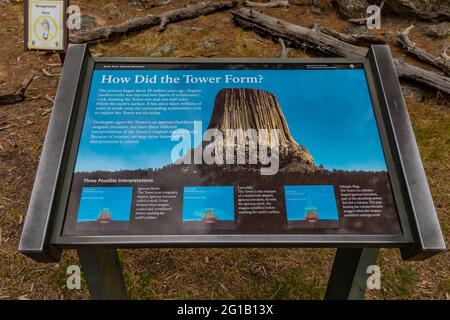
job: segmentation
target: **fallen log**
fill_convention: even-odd
[[[237,11],[231,11],[235,23],[245,29],[249,29],[254,31],[262,36],[271,36],[277,43],[279,38],[290,43],[290,46],[299,49],[303,49],[310,48],[329,56],[352,57],[362,57],[366,55],[367,49],[362,48],[342,41],[326,34],[322,34],[318,28],[309,28],[298,25],[292,24],[250,9],[243,8]]]
[[[236,0],[221,2],[210,1],[208,2],[202,2],[177,9],[170,10],[160,14],[154,15],[147,15],[131,19],[117,25],[109,26],[103,26],[91,29],[86,31],[71,35],[70,42],[75,44],[86,43],[101,41],[105,41],[115,37],[142,30],[159,25],[160,32],[164,30],[167,24],[174,22],[190,19],[220,11],[229,9],[233,7],[237,4]]]
[[[173,4],[175,0],[163,0],[159,2],[152,2],[144,1],[146,2],[141,2],[143,7],[147,9],[149,9],[164,6],[168,5]]]
[[[415,57],[420,60],[430,65],[439,69],[444,72],[446,76],[450,76],[450,59],[445,58],[445,51],[441,56],[436,58],[432,55],[423,49],[417,47],[415,43],[410,40],[409,34],[414,27],[413,25],[400,32],[397,35],[397,42],[403,52],[410,55]]]
[[[125,21],[125,22],[117,25],[111,26],[103,26],[94,28],[86,31],[71,35],[70,38],[70,42],[75,44],[88,43],[98,41],[105,41],[118,36],[133,32],[138,31],[152,27],[158,25],[160,22],[160,18],[156,16],[152,15],[147,15],[145,16],[139,17]]]
[[[345,42],[356,45],[362,45],[381,44],[385,44],[386,42],[385,40],[376,36],[371,35],[367,34],[358,34],[356,33],[348,35],[334,30],[329,28],[318,25],[317,28],[319,28],[322,33],[329,35],[338,39]]]
[[[159,30],[162,31],[164,30],[167,24],[174,22],[191,19],[204,15],[207,15],[215,12],[224,10],[229,9],[233,7],[237,4],[237,0],[231,0],[233,1],[221,2],[201,2],[193,5],[189,5],[183,8],[171,10],[163,13],[158,16],[161,18]]]
[[[249,7],[254,7],[273,8],[281,7],[284,8],[289,7],[290,5],[289,1],[285,0],[272,0],[269,2],[262,3],[260,2],[254,2],[249,0],[245,0],[244,2],[244,6]]]
[[[403,61],[399,59],[395,59],[394,61],[399,78],[406,80],[429,87],[441,90],[443,92],[450,94],[450,78],[423,69],[418,67],[407,64]]]
[[[320,32],[320,28],[308,28],[290,23],[246,8],[243,8],[237,11],[231,11],[235,24],[245,29],[252,30],[261,35],[270,37],[277,43],[280,38],[289,43],[291,47],[299,49],[311,49],[315,51],[328,56],[353,58],[356,57],[365,57],[369,49],[357,46],[340,40],[330,35]],[[394,60],[398,74],[400,78],[443,91],[450,94],[450,78],[416,67],[407,64],[402,61],[396,59]]]
[[[4,105],[13,104],[24,101],[26,97],[25,93],[27,89],[33,80],[34,80],[36,76],[34,73],[26,77],[22,83],[15,92],[8,94],[4,95],[0,95],[0,105]]]

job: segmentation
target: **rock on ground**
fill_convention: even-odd
[[[393,12],[397,14],[406,16],[413,17],[424,20],[445,21],[450,21],[450,0],[385,0],[385,6],[389,8]],[[377,4],[381,4],[381,0],[370,0],[370,2]]]
[[[142,6],[142,4],[140,0],[129,0],[127,1],[129,6],[132,7],[138,7]]]
[[[81,14],[81,30],[83,31],[92,29],[98,26],[96,16],[91,15],[87,14]]]
[[[337,8],[342,16],[345,18],[361,18],[366,16],[366,11],[370,4],[367,0],[334,0],[335,5],[336,3]]]
[[[417,18],[422,20],[441,21],[450,21],[450,0],[384,0],[385,4],[385,8],[382,13],[389,11],[395,14],[404,16]],[[369,5],[373,4],[380,5],[382,1],[380,0],[334,0],[334,2],[341,15],[345,18],[360,18],[366,16],[366,10]]]
[[[201,43],[200,43],[199,47],[206,49],[207,49],[211,48],[215,46],[218,40],[218,38],[216,37],[211,37],[209,38]]]
[[[102,10],[109,18],[114,19],[119,19],[124,17],[124,14],[117,5],[111,4],[106,4],[102,9]]]
[[[151,51],[150,54],[151,57],[162,57],[166,55],[174,50],[174,47],[169,43],[164,43],[164,44],[157,48]]]
[[[429,37],[435,40],[442,39],[450,37],[450,23],[446,23],[444,22],[439,24],[430,26],[424,30],[424,34]]]

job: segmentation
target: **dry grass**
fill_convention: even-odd
[[[147,249],[143,250],[121,250],[120,254],[130,297],[138,299],[229,299],[234,298],[259,299],[313,299],[322,297],[330,269],[334,251],[329,249]],[[66,251],[59,264],[39,264],[17,253],[17,246],[44,138],[49,115],[44,113],[52,104],[46,100],[38,99],[0,108],[0,127],[11,124],[15,126],[0,132],[0,298],[45,299],[88,299],[85,282],[82,290],[69,290],[65,288],[66,271],[67,265],[79,263],[74,251]],[[146,56],[163,44],[170,42],[174,49],[166,56],[225,57],[278,57],[281,50],[277,44],[234,26],[229,13],[225,12],[171,25],[162,34],[153,29],[92,47],[93,54],[107,56]],[[439,217],[448,245],[450,233],[449,193],[450,177],[450,116],[449,101],[434,92],[420,90],[405,85],[408,106]],[[441,255],[425,262],[410,263],[402,262],[396,250],[382,250],[379,262],[382,272],[382,290],[368,292],[367,297],[373,299],[409,299],[424,298],[443,299],[450,293],[449,254]],[[22,5],[13,4],[5,8],[0,6],[0,34],[3,44],[0,48],[0,93],[12,91],[31,70],[39,70],[49,63],[58,61],[56,55],[48,56],[22,50]],[[337,16],[331,7],[327,7],[323,16],[311,14],[307,7],[294,7],[286,11],[279,9],[267,9],[263,11],[293,22],[308,25],[315,22],[340,30],[347,24]],[[59,80],[41,75],[30,87],[29,94],[35,95],[42,91],[53,97]],[[99,8],[111,1],[101,0],[93,1],[82,0],[70,2],[81,5],[82,10],[96,14],[106,23],[115,23],[119,20],[109,20]],[[420,30],[427,25],[419,23],[413,38],[419,45],[436,54],[443,41],[430,41],[420,35]],[[396,31],[410,25],[412,21],[385,19],[383,23],[383,32]],[[163,8],[141,11],[126,6],[126,0],[113,1],[123,6],[126,18],[150,12],[157,12],[167,10]],[[291,51],[290,57],[306,57],[309,52]],[[213,45],[206,47],[201,44],[212,39]],[[399,50],[393,50],[396,56]]]

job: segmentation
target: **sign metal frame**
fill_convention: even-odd
[[[164,59],[138,58],[91,58],[86,45],[70,45],[66,58],[33,190],[20,244],[19,251],[39,261],[58,261],[62,249],[71,248],[88,251],[94,248],[186,247],[328,247],[355,250],[363,248],[400,248],[404,259],[413,260],[422,260],[445,250],[445,245],[410,122],[393,61],[388,46],[372,46],[367,57],[359,59]],[[367,78],[396,203],[403,233],[399,235],[304,235],[297,234],[234,235],[139,235],[63,236],[62,231],[73,169],[93,68],[99,62],[118,63],[148,63],[164,65],[188,65],[192,67],[218,65],[224,68],[234,65],[252,67],[270,64],[339,63],[363,63]]]

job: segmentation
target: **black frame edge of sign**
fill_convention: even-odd
[[[60,169],[64,166],[64,162],[67,137],[72,116],[72,111],[76,110],[77,101],[82,84],[81,76],[88,60],[89,53],[86,45],[72,46],[69,50],[58,87],[40,160],[20,241],[19,251],[39,261],[59,261],[61,251],[50,244],[49,239],[54,216],[54,209],[58,196],[58,189],[61,182],[60,175]]]
[[[381,88],[378,93],[383,95],[383,101],[387,108],[392,126],[395,144],[399,156],[397,164],[402,174],[400,175],[404,181],[406,204],[413,220],[414,233],[416,238],[414,245],[401,249],[402,258],[406,260],[424,260],[440,252],[445,251],[446,247],[424,169],[404,98],[389,46],[383,45],[374,45],[369,52],[368,58],[372,61],[372,66],[380,76]]]

